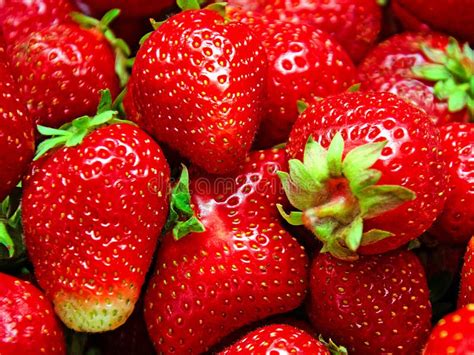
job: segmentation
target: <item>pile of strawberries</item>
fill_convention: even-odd
[[[192,0],[165,1],[137,0],[0,0],[0,241],[0,354],[292,354],[474,354],[474,52],[468,44],[474,41],[474,3],[470,0],[330,0],[231,0],[229,4]]]

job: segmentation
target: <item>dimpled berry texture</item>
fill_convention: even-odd
[[[87,136],[80,146],[61,149],[37,161],[24,181],[24,195],[22,203],[22,215],[26,245],[35,269],[35,274],[41,286],[55,305],[56,312],[68,326],[79,330],[88,329],[95,331],[99,325],[91,321],[103,315],[111,320],[111,327],[116,327],[123,323],[131,312],[149,267],[159,234],[167,215],[168,209],[166,193],[169,179],[169,168],[160,148],[149,136],[134,126],[126,124],[116,124],[99,129]]]
[[[358,248],[358,254],[374,254],[393,250],[416,238],[428,229],[442,210],[446,197],[447,182],[445,175],[445,166],[440,147],[439,131],[429,119],[426,114],[391,93],[353,93],[334,96],[309,107],[298,120],[293,128],[287,147],[288,156],[301,158],[306,143],[310,135],[326,149],[336,132],[340,132],[346,142],[345,152],[363,144],[384,140],[388,141],[378,161],[372,166],[383,173],[378,185],[399,185],[416,192],[416,199],[405,203],[399,207],[374,218],[364,220],[364,231],[375,229],[387,230],[395,235],[381,241]]]
[[[306,332],[297,328],[285,324],[279,325],[277,324],[264,327],[256,330],[250,333],[220,354],[221,355],[235,355],[244,353],[251,354],[285,354],[318,355],[331,355],[325,346]]]
[[[330,338],[338,344],[345,346],[350,354],[417,354],[422,348],[431,328],[431,306],[429,300],[429,292],[423,268],[416,255],[408,251],[397,251],[383,255],[364,256],[355,262],[348,262],[335,259],[327,253],[321,254],[315,258],[312,265],[310,283],[309,317],[315,329],[325,337]]]
[[[250,148],[263,112],[264,81],[266,73],[266,55],[258,41],[244,24],[232,23],[224,24],[224,19],[213,10],[184,11],[169,19],[147,40],[138,53],[134,68],[135,84],[135,96],[138,108],[143,117],[142,126],[157,139],[168,144],[197,165],[212,173],[225,173],[234,170],[241,164]]]
[[[111,9],[117,8],[121,10],[124,17],[138,17],[140,18],[150,16],[157,15],[162,11],[173,7],[177,3],[173,0],[157,0],[153,1],[147,0],[75,0],[75,1],[81,10],[87,13],[91,13],[94,15],[101,15]]]
[[[109,88],[114,96],[119,90],[119,85],[115,70],[115,53],[103,36],[95,30],[85,30],[74,24],[65,24],[46,28],[42,31],[33,33],[15,46],[11,52],[12,58],[20,88],[26,99],[27,106],[36,123],[51,127],[57,127],[83,115],[91,115],[95,113],[100,97],[99,90]]]
[[[33,123],[25,108],[20,101],[16,84],[11,75],[11,68],[7,61],[6,53],[0,42],[0,75],[2,79],[0,82],[0,150],[2,153],[0,156],[0,202],[4,199],[21,179],[22,175],[26,172],[28,165],[33,157],[35,147],[34,142]]]
[[[145,317],[149,333],[158,353],[201,353],[214,345],[225,336],[247,324],[275,314],[289,311],[300,305],[306,295],[308,272],[308,259],[302,246],[280,224],[276,203],[283,203],[284,197],[276,172],[287,166],[284,151],[269,150],[252,153],[240,170],[241,174],[232,178],[224,179],[199,176],[192,179],[191,188],[193,201],[198,217],[204,225],[207,231],[188,235],[176,242],[169,233],[164,239],[157,256],[157,268],[150,282],[145,299]]]
[[[470,241],[466,252],[464,257],[464,261],[461,278],[461,285],[458,303],[458,308],[474,302],[474,236]]]
[[[359,68],[359,76],[361,84],[361,90],[368,91],[390,92],[402,97],[427,113],[435,124],[440,125],[453,121],[467,122],[470,118],[467,109],[456,112],[449,112],[447,100],[441,101],[434,95],[434,86],[435,82],[431,82],[419,79],[414,76],[412,69],[415,66],[430,64],[435,64],[424,55],[420,45],[423,45],[445,51],[450,37],[434,33],[419,34],[403,33],[392,37],[379,45],[369,53]]]
[[[56,318],[52,306],[38,289],[28,282],[20,280],[0,272],[0,347],[2,355],[14,355],[18,354],[27,355],[42,354],[61,355],[66,353],[66,347],[60,322]]]

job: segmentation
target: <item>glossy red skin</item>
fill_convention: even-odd
[[[448,315],[440,321],[433,330],[423,351],[423,355],[457,354],[458,355],[470,354],[474,352],[474,304],[470,304]]]
[[[4,33],[5,39],[8,45],[14,45],[22,40],[32,33],[39,31],[52,25],[71,22],[70,13],[77,9],[67,0],[3,0],[0,4],[0,27]]]
[[[107,298],[113,300],[121,293],[136,302],[168,211],[167,197],[169,178],[169,168],[159,146],[147,135],[137,127],[127,124],[117,124],[101,128],[88,135],[79,146],[69,148],[63,147],[33,164],[30,173],[24,180],[24,193],[22,203],[22,219],[26,244],[38,282],[49,298],[54,301],[56,309],[70,298],[102,302]]]
[[[250,354],[286,354],[329,355],[330,353],[326,347],[319,341],[314,338],[309,334],[302,330],[285,324],[275,324],[263,327],[249,333],[227,349],[220,353],[222,355],[235,355],[245,353]]]
[[[40,353],[55,355],[66,354],[66,346],[60,322],[56,318],[52,307],[40,291],[30,283],[2,273],[0,273],[0,346],[2,355],[34,355]]]
[[[454,121],[469,122],[469,115],[467,109],[457,112],[449,112],[447,101],[439,100],[434,94],[434,88],[435,82],[426,81],[415,77],[412,71],[413,67],[418,65],[433,64],[431,60],[424,55],[421,48],[422,44],[438,49],[445,50],[450,37],[435,33],[418,34],[412,33],[404,33],[394,36],[379,45],[369,53],[359,68],[359,76],[362,91],[373,91],[390,92],[399,96],[410,102],[430,115],[434,123],[441,125]]]
[[[393,0],[390,4],[390,8],[405,30],[409,31],[418,32],[427,32],[432,31],[431,27],[425,23],[421,21],[397,2],[397,0]]]
[[[192,233],[176,242],[170,234],[166,235],[157,255],[157,269],[149,284],[145,299],[145,318],[150,336],[158,353],[171,353],[204,352],[228,335],[241,327],[274,314],[287,312],[300,305],[306,294],[307,285],[308,259],[303,248],[281,225],[275,204],[284,201],[284,196],[276,171],[287,166],[284,151],[270,150],[252,153],[243,166],[240,175],[227,178],[213,178],[203,175],[194,176],[191,186],[194,209],[207,230],[202,233]]]
[[[313,25],[319,29],[334,36],[355,62],[359,62],[364,57],[368,50],[374,46],[381,28],[381,19],[382,13],[380,7],[375,0],[271,0],[265,0],[266,4],[265,13],[270,16],[279,18],[283,20]]]
[[[382,255],[364,256],[354,262],[341,261],[326,253],[319,254],[313,261],[310,280],[309,317],[316,330],[337,343],[345,346],[350,354],[416,354],[422,349],[431,327],[431,306],[429,300],[429,292],[423,268],[416,255],[409,251],[401,250]]]
[[[266,83],[266,111],[256,139],[256,146],[261,147],[271,147],[287,141],[291,129],[298,116],[297,101],[312,102],[316,98],[323,97],[342,92],[355,83],[356,75],[356,70],[351,60],[345,51],[326,34],[309,25],[291,23],[272,20],[254,13],[238,11],[231,12],[231,18],[247,24],[258,37],[266,51],[269,65]]]
[[[0,76],[2,79],[0,82],[0,150],[2,153],[0,156],[0,201],[3,201],[21,179],[33,157],[35,147],[33,127],[33,122],[21,101],[17,86],[11,74],[11,68],[7,56],[3,47],[0,41]]]
[[[470,303],[474,303],[474,235],[470,241],[466,252],[464,258],[464,262],[461,277],[461,281],[460,292],[458,302],[458,308],[465,306]]]
[[[376,254],[396,249],[419,236],[428,229],[441,212],[446,198],[447,180],[445,174],[445,168],[439,141],[439,132],[426,114],[391,93],[359,93],[338,94],[311,106],[302,114],[293,127],[287,147],[287,152],[290,157],[302,158],[303,150],[310,135],[326,149],[336,132],[340,132],[346,141],[345,152],[363,144],[385,140],[389,141],[378,161],[372,167],[382,172],[382,176],[378,184],[383,185],[399,185],[410,189],[418,195],[415,200],[408,202],[393,210],[371,219],[364,220],[364,231],[379,229],[393,232],[393,236],[367,246],[361,246],[358,250],[358,254]]]
[[[208,10],[186,11],[172,17],[150,36],[138,52],[133,72],[136,90],[136,104],[144,119],[140,125],[158,140],[166,143],[199,166],[212,173],[220,174],[232,172],[241,164],[250,148],[263,113],[264,83],[267,66],[265,53],[258,40],[250,31],[246,25],[232,22],[225,25],[223,19],[217,12]]]
[[[254,0],[250,1],[246,0],[230,0],[226,2],[228,3],[228,5],[233,8],[239,8],[246,11],[258,11],[260,12],[264,10],[266,0]]]
[[[474,125],[468,124],[453,123],[440,127],[442,145],[445,157],[448,164],[447,169],[450,180],[449,185],[450,189],[444,210],[436,222],[430,230],[440,241],[451,244],[456,244],[465,245],[474,234]]]
[[[115,72],[115,56],[114,51],[102,34],[94,30],[83,29],[75,24],[63,24],[46,28],[41,31],[32,34],[11,49],[12,61],[15,67],[20,88],[27,98],[27,106],[36,123],[51,127],[57,127],[83,115],[94,115],[100,98],[99,90],[108,88],[114,97],[119,91],[119,85],[118,78]]]
[[[432,28],[456,37],[470,41],[474,41],[474,17],[471,10],[474,8],[474,0],[395,0],[397,6],[413,17],[418,19],[422,23],[426,24]]]
[[[73,0],[81,10],[86,13],[98,16],[105,14],[109,10],[116,8],[122,10],[121,17],[146,17],[160,14],[162,12],[174,6],[177,1],[171,0],[156,0],[152,1],[148,0]]]

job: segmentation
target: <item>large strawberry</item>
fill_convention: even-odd
[[[474,353],[474,304],[470,304],[450,314],[438,322],[437,326],[433,330],[423,351],[423,355],[457,354],[459,355],[470,354]]]
[[[465,245],[474,234],[474,125],[468,124],[453,123],[440,127],[442,145],[444,156],[448,164],[448,172],[450,180],[449,185],[450,189],[444,210],[430,231],[441,241],[453,244],[458,244]]]
[[[99,90],[109,88],[115,96],[119,90],[119,74],[123,84],[127,81],[127,76],[124,66],[128,48],[124,42],[116,38],[107,26],[118,15],[118,11],[111,11],[100,21],[77,14],[75,17],[83,23],[86,29],[74,23],[54,25],[32,34],[16,44],[11,50],[12,60],[15,67],[20,88],[27,99],[26,103],[31,114],[37,123],[53,127],[58,127],[71,120],[82,115],[93,114],[100,98]]]
[[[332,35],[346,50],[356,62],[360,61],[366,53],[375,43],[381,27],[381,10],[376,0],[334,0],[330,1],[322,0],[265,0],[266,7],[264,12],[269,16],[292,22],[310,24]]]
[[[323,250],[342,258],[356,259],[357,254],[375,254],[395,249],[418,237],[428,229],[441,211],[446,198],[446,182],[444,162],[440,154],[439,132],[426,114],[391,93],[345,93],[322,100],[309,107],[296,122],[291,133],[287,148],[290,158],[290,173],[280,173],[289,201],[301,212],[293,212],[289,216],[283,213],[289,222],[296,225],[306,225],[325,245]]]
[[[124,17],[148,17],[156,15],[163,11],[173,7],[176,2],[175,0],[156,0],[152,1],[148,0],[74,0],[77,5],[83,12],[95,15],[102,15],[111,9],[116,8],[121,9]]]
[[[0,347],[2,355],[31,354],[44,354],[59,355],[67,353],[62,329],[60,323],[56,318],[51,305],[39,290],[27,281],[20,280],[0,272]]]
[[[414,104],[430,115],[435,123],[442,124],[452,121],[467,121],[474,116],[474,96],[469,86],[474,74],[474,55],[472,51],[467,45],[461,48],[455,40],[443,35],[434,33],[403,33],[394,36],[382,43],[369,54],[359,68],[362,90],[375,91],[386,91],[398,95]]]
[[[183,221],[177,224],[173,231],[165,236],[157,256],[157,269],[148,287],[145,300],[145,317],[150,335],[158,352],[201,353],[235,330],[245,325],[274,314],[286,312],[295,308],[302,302],[306,294],[308,259],[303,248],[281,225],[275,205],[284,199],[276,172],[287,164],[283,150],[254,151],[240,169],[241,173],[233,177],[223,178],[197,174],[191,181],[192,210],[188,205],[187,175],[184,169],[181,183],[174,189],[172,215],[180,216]],[[191,230],[195,232],[182,236]]]
[[[38,156],[48,152],[34,163],[29,174],[24,181],[24,195],[22,203],[22,218],[27,248],[39,283],[54,304],[56,312],[67,326],[79,331],[98,332],[114,329],[124,323],[132,311],[151,261],[158,237],[167,215],[167,202],[169,167],[159,146],[146,134],[134,125],[123,123],[103,125],[114,122],[115,112],[102,110],[93,118],[86,116],[79,118],[60,130],[40,127],[42,133],[55,136],[38,147]]]
[[[134,91],[137,107],[143,118],[140,125],[160,141],[166,143],[196,164],[212,173],[226,173],[236,169],[249,151],[263,112],[264,83],[267,65],[265,53],[258,40],[244,24],[232,22],[228,23],[218,12],[209,9],[185,11],[168,19],[144,42],[137,56],[133,70]]]
[[[458,303],[458,307],[464,306],[470,303],[474,303],[474,235],[471,239],[464,257],[464,261],[461,278],[461,284],[459,298]]]
[[[246,23],[257,36],[266,50],[269,65],[266,84],[265,114],[255,143],[260,147],[270,147],[286,141],[293,125],[298,116],[297,101],[311,102],[316,98],[324,97],[344,91],[349,87],[354,84],[356,73],[353,63],[345,51],[326,34],[316,30],[312,25],[296,24],[272,19],[253,13],[236,10],[231,12],[231,18]]]
[[[354,262],[341,261],[325,253],[321,253],[314,259],[311,270],[309,306],[309,317],[314,327],[325,337],[329,337],[348,348],[349,354],[415,354],[420,351],[429,333],[431,323],[431,306],[429,300],[429,292],[423,268],[416,255],[409,251],[395,251],[384,255],[364,256]]]

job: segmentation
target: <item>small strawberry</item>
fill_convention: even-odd
[[[474,234],[474,125],[468,124],[453,123],[440,127],[442,148],[443,148],[445,158],[448,164],[447,169],[450,179],[448,197],[443,211],[431,229],[431,231],[440,241],[452,244],[458,244],[465,245]]]
[[[356,73],[354,65],[346,52],[325,33],[315,30],[311,25],[297,24],[274,20],[249,12],[235,10],[230,13],[231,18],[247,24],[261,42],[266,51],[269,65],[266,86],[266,111],[256,141],[258,147],[271,147],[286,141],[293,125],[298,116],[297,104],[298,100],[309,102],[319,98],[343,92],[355,83]]]
[[[466,44],[462,49],[455,40],[440,34],[432,33],[417,34],[411,33],[404,33],[394,36],[379,45],[369,53],[359,68],[359,74],[362,90],[371,91],[386,91],[397,95],[409,101],[429,114],[434,122],[439,125],[452,121],[467,121],[474,116],[474,94],[469,87],[474,75],[474,53]]]
[[[417,354],[421,349],[430,331],[431,306],[429,300],[429,292],[423,268],[417,257],[411,251],[395,251],[384,255],[364,256],[354,262],[341,261],[325,253],[321,253],[314,259],[311,270],[309,306],[309,317],[314,327],[325,337],[329,337],[348,348],[349,354]]]
[[[168,19],[145,41],[138,53],[133,70],[136,106],[143,118],[140,125],[158,140],[167,144],[197,165],[212,173],[227,173],[237,168],[249,151],[263,113],[264,83],[267,65],[265,53],[258,40],[244,24],[226,21],[218,12],[208,9],[201,10],[187,10]]]
[[[27,281],[23,281],[6,274],[0,273],[0,347],[2,355],[33,354],[49,354],[53,355],[66,353],[66,347],[62,329],[60,323],[56,318],[51,305],[39,290]]]
[[[455,354],[462,355],[474,353],[474,304],[470,304],[441,319],[433,330],[423,351],[423,355],[428,355]]]
[[[167,216],[167,200],[169,168],[159,146],[145,133],[133,125],[124,123],[116,123],[115,111],[104,111],[109,105],[104,102],[96,117],[82,116],[60,130],[40,127],[40,133],[54,136],[39,146],[37,156],[41,156],[32,166],[29,174],[24,181],[24,194],[22,202],[22,217],[26,245],[39,283],[54,304],[56,312],[67,326],[77,331],[98,332],[115,329],[126,321],[133,309],[151,261],[158,237]]]
[[[157,0],[153,1],[145,0],[74,0],[78,7],[84,12],[95,16],[102,15],[111,9],[118,8],[123,12],[123,17],[148,17],[157,15],[166,10],[171,9],[176,2],[175,0]]]
[[[191,181],[191,197],[187,185],[187,171],[183,170],[182,180],[175,188],[172,197],[171,214],[186,221],[178,223],[172,232],[166,234],[157,256],[157,267],[148,287],[145,299],[145,317],[150,335],[158,353],[200,353],[207,350],[232,332],[246,325],[274,314],[287,312],[299,306],[306,295],[308,258],[296,239],[282,228],[275,205],[284,200],[277,174],[287,164],[284,150],[267,150],[252,153],[240,170],[240,175],[225,178],[200,175],[194,176]],[[189,207],[190,197],[193,207]]]
[[[294,225],[304,225],[324,243],[323,251],[329,251],[336,257],[352,259],[357,258],[357,254],[375,254],[393,250],[416,238],[429,228],[441,211],[446,198],[446,179],[439,141],[439,133],[426,114],[391,93],[345,93],[322,100],[309,107],[295,123],[286,149],[290,158],[290,173],[280,173],[286,193],[290,201],[300,212],[292,212],[289,216],[282,211],[287,220]]]
[[[251,332],[221,353],[219,355],[235,355],[244,353],[253,354],[296,354],[319,355],[342,354],[347,354],[345,348],[335,346],[332,342],[330,344],[326,344],[314,338],[309,334],[302,330],[286,324],[276,324],[263,327]],[[331,353],[328,348],[328,347],[331,347]]]
[[[471,239],[464,257],[464,262],[461,277],[461,284],[459,298],[458,303],[458,307],[464,306],[470,303],[474,303],[474,235]]]

